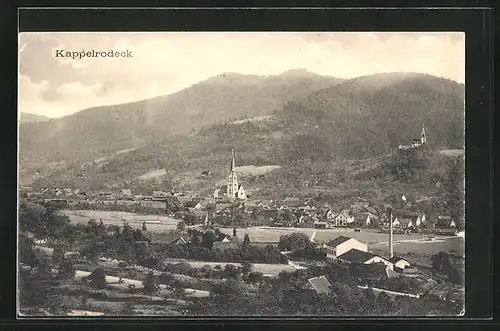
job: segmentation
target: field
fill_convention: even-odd
[[[246,233],[254,244],[269,244],[279,242],[280,236],[298,232],[305,233],[310,238],[315,231],[315,241],[319,243],[325,243],[341,235],[354,238],[369,245],[369,249],[378,252],[388,252],[388,234],[380,233],[375,230],[364,230],[357,232],[352,229],[327,229],[293,228],[250,227],[237,230],[237,235],[242,241]],[[160,233],[175,230],[179,221],[166,216],[148,215],[143,215],[125,212],[98,211],[88,210],[64,210],[63,213],[69,217],[72,223],[87,223],[90,219],[101,220],[106,224],[110,224],[122,226],[125,220],[132,228],[141,228],[144,221],[149,231]],[[426,234],[394,234],[394,253],[401,255],[419,255],[430,256],[440,251],[444,251],[461,256],[464,252],[464,238],[452,236],[437,237],[431,241],[425,239],[430,236]],[[220,231],[228,235],[233,235],[233,228],[221,226]],[[273,270],[267,270],[262,273],[274,274]],[[209,263],[201,262],[202,266]]]
[[[252,271],[260,272],[265,275],[269,275],[276,276],[282,271],[289,272],[294,272],[295,270],[293,267],[287,264],[266,264],[256,263],[251,265],[253,266]],[[220,265],[223,269],[227,264],[232,264],[239,268],[240,264],[238,263],[213,262],[195,261],[182,261],[189,264],[193,267],[197,268],[201,268],[206,265],[207,265],[213,268],[217,265]],[[170,262],[169,260],[164,262]]]
[[[272,165],[258,166],[251,165],[247,166],[242,166],[236,167],[236,171],[238,175],[245,176],[246,176],[253,175],[251,176],[261,175],[266,173],[280,168],[280,166],[278,165]]]
[[[311,237],[314,232],[316,232],[314,240],[319,243],[325,243],[339,236],[345,236],[354,238],[369,245],[369,250],[380,252],[388,252],[389,247],[388,242],[388,234],[378,232],[371,230],[365,230],[358,232],[351,229],[316,229],[294,228],[281,228],[253,227],[244,229],[237,229],[237,236],[242,240],[247,232],[252,243],[277,243],[281,235],[285,235],[297,232],[301,232]],[[394,253],[402,255],[419,255],[430,256],[440,251],[445,251],[457,255],[463,255],[465,247],[464,242],[464,238],[458,237],[437,237],[432,241],[425,240],[430,235],[422,234],[394,234]],[[220,228],[221,232],[232,236],[233,228]]]
[[[145,222],[149,231],[159,232],[172,230],[176,228],[178,221],[167,216],[149,215],[144,215],[133,213],[117,211],[80,210],[63,210],[62,213],[70,218],[71,223],[76,224],[81,223],[86,224],[91,219],[95,219],[98,223],[101,219],[105,225],[115,225],[122,226],[125,221],[133,228],[141,228],[143,222]]]
[[[237,229],[237,233],[238,237],[243,238],[245,234],[248,234],[252,242],[279,242],[280,236],[298,232],[303,233],[310,237],[316,231],[315,241],[320,242],[327,242],[341,235],[354,238],[367,244],[383,242],[388,240],[388,235],[386,234],[368,230],[357,232],[352,229],[323,229],[301,228],[283,228],[261,227],[249,227],[251,228]],[[416,235],[394,234],[394,241],[402,240],[421,239],[427,236],[415,234]],[[232,236],[233,228],[225,227],[221,227],[219,231]]]
[[[138,179],[143,180],[147,180],[162,176],[166,175],[166,170],[164,169],[160,169],[158,170],[153,170],[146,173],[138,177]]]
[[[455,149],[451,150],[444,150],[440,151],[440,154],[447,156],[452,157],[464,156],[465,154],[465,150],[459,149]]]

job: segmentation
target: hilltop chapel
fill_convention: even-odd
[[[234,199],[238,199],[243,200],[247,198],[247,196],[243,186],[239,184],[236,172],[235,162],[234,149],[232,151],[232,155],[227,185],[222,186],[220,189],[216,189],[214,193],[214,198],[220,198],[224,194],[227,198]]]
[[[419,140],[419,138],[413,139],[411,145],[399,145],[398,149],[404,149],[417,148],[425,144],[426,144],[426,135],[425,128],[426,127],[422,126],[421,136]]]

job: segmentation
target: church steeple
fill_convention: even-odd
[[[233,172],[235,172],[235,164],[234,149],[232,149],[232,156],[230,170],[231,174]]]
[[[232,154],[231,161],[230,170],[228,178],[227,191],[227,196],[230,198],[236,198],[237,196],[239,187],[238,182],[237,175],[235,169],[235,162],[234,149],[232,149]]]
[[[425,144],[426,142],[426,136],[425,127],[423,124],[421,134],[421,144]]]

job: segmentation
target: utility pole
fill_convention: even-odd
[[[389,208],[390,227],[389,238],[389,244],[390,254],[390,258],[393,258],[393,219],[392,208]]]

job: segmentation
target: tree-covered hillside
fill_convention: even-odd
[[[90,161],[104,157],[121,150],[139,148],[177,134],[187,134],[207,126],[240,118],[267,115],[282,107],[288,100],[298,100],[313,92],[338,84],[343,80],[332,77],[325,77],[305,72],[293,75],[286,74],[273,76],[249,76],[237,74],[224,74],[214,77],[173,94],[131,103],[90,108],[68,116],[41,123],[28,123],[20,126],[20,160],[21,182],[36,176],[36,172],[46,173],[52,170],[50,166],[58,162],[59,170],[74,162]]]
[[[323,185],[337,188],[340,184],[354,187],[360,181],[390,176],[391,180],[418,182],[417,177],[430,178],[426,172],[417,171],[409,177],[404,177],[404,171],[390,168],[387,164],[399,164],[393,158],[399,144],[407,144],[414,138],[419,137],[422,124],[426,126],[428,154],[443,148],[460,148],[463,144],[463,103],[464,87],[455,82],[427,75],[413,74],[384,74],[357,78],[312,94],[300,101],[291,101],[265,119],[237,123],[228,121],[204,127],[189,135],[181,134],[158,140],[134,151],[114,156],[103,163],[83,166],[79,162],[36,182],[38,186],[66,185],[91,189],[110,187],[130,187],[152,185],[159,188],[165,185],[185,186],[201,190],[213,187],[226,177],[231,148],[236,148],[238,165],[278,165],[282,167],[265,177],[271,187],[276,187],[271,178],[280,183],[288,182],[295,188]],[[165,175],[146,181],[138,179],[141,175],[159,169],[165,169]],[[213,175],[209,178],[200,178],[199,173],[209,169]],[[86,178],[77,178],[80,172],[86,173]],[[255,186],[268,184],[255,182]]]

